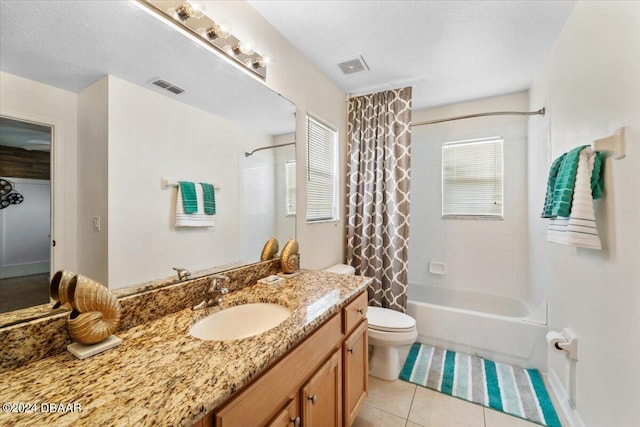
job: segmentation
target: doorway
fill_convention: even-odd
[[[7,117],[0,117],[0,312],[11,311],[49,302],[48,288],[51,266],[51,164],[52,127]]]

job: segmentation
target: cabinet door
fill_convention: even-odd
[[[267,427],[300,427],[301,419],[299,413],[299,402],[297,397],[290,400],[286,406],[267,424]]]
[[[343,352],[344,360],[343,364],[344,372],[344,425],[347,427],[351,426],[367,396],[368,386],[368,351],[367,328],[367,322],[365,319],[344,342],[343,347]]]
[[[332,355],[310,379],[302,389],[302,422],[305,427],[329,427],[333,426],[338,427],[342,425],[342,405],[341,392],[342,386],[341,358],[340,349]]]

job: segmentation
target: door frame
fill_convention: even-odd
[[[61,150],[57,142],[63,140],[63,125],[59,119],[16,110],[2,107],[0,107],[0,116],[14,120],[32,123],[51,128],[50,176],[50,277],[56,271],[63,268],[62,264],[64,259],[64,244],[58,243],[56,237],[64,235],[64,216],[62,203],[57,203],[57,196],[64,194],[64,161]],[[53,241],[57,242],[54,248]]]

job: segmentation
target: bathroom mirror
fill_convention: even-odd
[[[205,274],[259,261],[262,246],[269,237],[276,236],[282,245],[295,236],[295,179],[291,180],[291,163],[295,161],[295,144],[244,154],[256,149],[295,142],[295,105],[267,87],[262,82],[198,44],[130,1],[82,1],[70,6],[66,1],[0,1],[0,67],[3,87],[0,114],[7,119],[52,126],[52,239],[57,241],[52,253],[52,270],[67,268],[102,282],[119,295],[126,295],[128,287],[173,275],[172,267],[183,267],[195,272],[206,269]],[[181,180],[216,184],[216,213],[213,227],[175,227],[177,187],[160,188],[163,177],[174,183]],[[0,315],[0,327],[4,318],[25,320],[50,314],[49,304]],[[63,183],[56,173],[63,163],[65,170]]]

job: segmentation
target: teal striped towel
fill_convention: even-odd
[[[543,218],[566,217],[570,216],[580,152],[588,146],[584,145],[576,148],[568,152],[563,154],[554,161],[550,170],[548,180],[544,207],[541,216]],[[591,178],[591,187],[593,199],[597,199],[602,197],[603,177],[601,170],[602,161],[600,152],[595,153],[594,167]]]
[[[202,187],[203,193],[203,200],[204,210],[205,214],[210,215],[215,215],[216,213],[215,190],[213,185],[208,183],[200,183]]]
[[[179,183],[182,196],[182,201],[185,214],[193,214],[197,212],[197,200],[195,184],[193,182],[185,181],[180,181]]]

